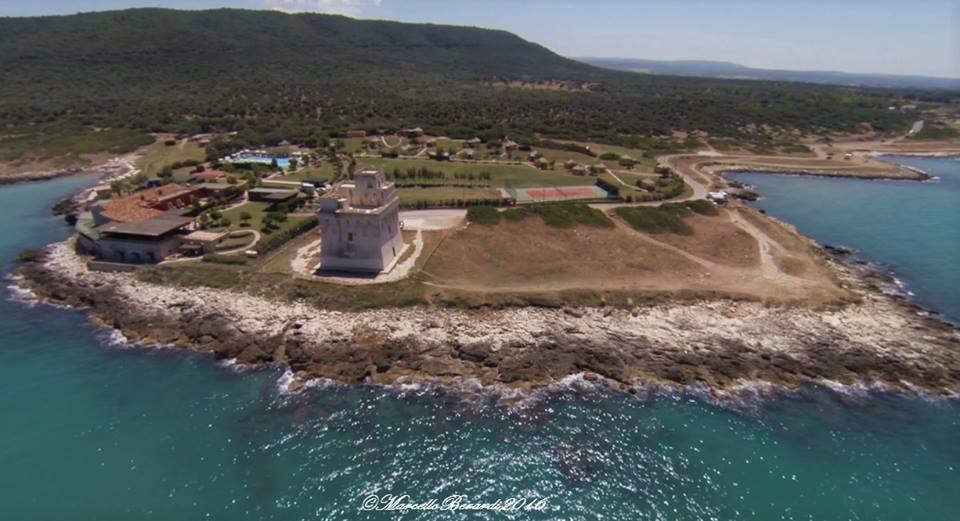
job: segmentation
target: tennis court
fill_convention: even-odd
[[[518,204],[544,202],[551,202],[572,200],[595,199],[604,199],[610,197],[609,193],[601,187],[593,185],[594,186],[569,186],[547,187],[523,188],[507,188],[503,189],[506,196],[514,199]]]

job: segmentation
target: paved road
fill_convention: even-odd
[[[244,246],[224,251],[217,251],[216,254],[223,255],[229,255],[244,252],[254,247],[260,240],[262,236],[259,231],[251,229],[247,229],[242,231],[252,232],[254,240]],[[169,264],[193,262],[201,262],[204,256],[197,256],[195,257],[182,257],[165,260],[159,263],[164,265]]]
[[[687,184],[692,188],[692,193],[686,196],[659,201],[638,202],[630,203],[625,202],[609,203],[597,203],[589,204],[590,207],[603,210],[626,206],[658,206],[668,203],[673,203],[706,198],[709,191],[707,187],[702,182],[695,178],[692,172],[685,171],[677,166],[676,160],[684,156],[680,155],[672,155],[658,158],[659,162],[667,165],[675,172],[682,177]],[[614,174],[608,170],[612,175]],[[621,181],[622,184],[627,185]]]
[[[404,211],[400,212],[400,219],[403,223],[404,229],[428,231],[455,228],[459,226],[465,221],[467,210],[459,209],[433,209],[428,210]]]

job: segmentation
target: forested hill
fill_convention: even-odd
[[[466,77],[506,75],[511,77],[569,75],[589,76],[597,73],[593,68],[562,57],[507,32],[465,27],[358,20],[337,16],[313,14],[290,15],[275,11],[214,10],[210,11],[182,11],[159,9],[136,9],[124,11],[79,14],[74,16],[0,19],[0,63],[17,71],[40,71],[39,67],[89,67],[94,71],[152,75],[190,73],[206,76],[226,74],[237,78],[270,73],[287,75],[291,66],[298,72],[315,75],[363,73],[374,67],[379,72],[453,75]]]
[[[526,136],[538,133],[560,137],[611,139],[700,129],[715,135],[739,135],[757,128],[799,129],[808,132],[903,129],[907,121],[886,108],[894,92],[780,83],[644,76],[592,67],[563,57],[509,33],[475,28],[356,20],[339,16],[234,10],[188,11],[138,9],[54,17],[0,19],[0,122],[10,136],[18,132],[64,132],[93,127],[124,127],[140,131],[190,132],[234,129],[251,140],[304,139],[350,128],[394,128],[413,124],[431,131],[464,136],[480,134]]]

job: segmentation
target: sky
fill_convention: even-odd
[[[219,0],[33,0],[0,0],[0,16],[31,16],[141,7],[166,7],[188,9],[228,7],[336,13],[359,18],[469,25],[507,30],[570,57],[611,57],[677,60],[684,59],[730,61],[753,67],[804,70],[836,70],[848,72],[910,74],[960,78],[960,0],[671,0]]]

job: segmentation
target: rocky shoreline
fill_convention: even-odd
[[[86,170],[79,167],[72,167],[72,168],[38,171],[22,172],[0,175],[0,185],[6,185],[27,182],[48,180],[67,176],[83,174]]]
[[[43,253],[25,256],[18,272],[18,284],[39,299],[87,310],[100,325],[120,331],[130,342],[142,345],[167,345],[203,352],[244,365],[284,364],[291,369],[293,390],[310,380],[323,378],[345,383],[403,384],[427,383],[456,388],[467,382],[525,390],[540,388],[576,375],[630,391],[641,385],[676,387],[703,386],[717,395],[753,383],[791,389],[811,383],[865,384],[899,391],[943,396],[960,394],[960,334],[956,328],[902,300],[876,291],[869,279],[837,265],[846,285],[861,297],[859,302],[834,309],[772,306],[757,302],[719,300],[620,309],[609,307],[551,309],[530,307],[501,310],[463,310],[428,308],[382,309],[358,312],[324,311],[301,303],[278,302],[235,292],[198,287],[180,288],[138,282],[132,274],[89,272],[69,242],[52,245]]]

